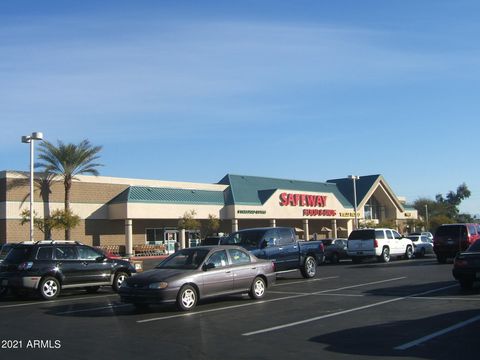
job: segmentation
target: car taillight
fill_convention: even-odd
[[[374,242],[374,248],[377,248],[378,246],[378,240],[375,239]]]
[[[18,270],[21,271],[28,270],[32,268],[33,264],[33,262],[24,262],[20,264],[19,263]]]

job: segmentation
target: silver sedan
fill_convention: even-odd
[[[187,311],[195,307],[199,299],[216,296],[239,293],[248,293],[252,299],[259,299],[263,297],[268,286],[272,285],[275,281],[276,276],[273,262],[259,259],[241,247],[235,246],[200,246],[181,250],[171,255],[153,269],[129,278],[123,283],[118,292],[123,302],[131,303],[138,307],[145,307],[150,304],[167,303],[175,303],[180,310]]]

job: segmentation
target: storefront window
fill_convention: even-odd
[[[146,231],[146,243],[151,244],[159,244],[163,243],[164,237],[164,230],[160,228],[148,228],[144,231]]]
[[[366,205],[364,206],[365,220],[380,220],[381,216],[380,216],[383,206],[382,207],[375,197],[371,197]]]

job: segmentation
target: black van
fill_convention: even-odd
[[[447,259],[455,257],[457,253],[465,250],[478,239],[480,238],[480,234],[478,230],[478,224],[470,223],[463,223],[461,224],[444,224],[438,227],[434,235],[434,250],[438,263],[445,263]]]

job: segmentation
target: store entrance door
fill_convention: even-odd
[[[165,244],[167,254],[171,254],[175,252],[175,243],[177,242],[178,238],[178,231],[169,230],[165,230],[164,235],[164,246]]]

